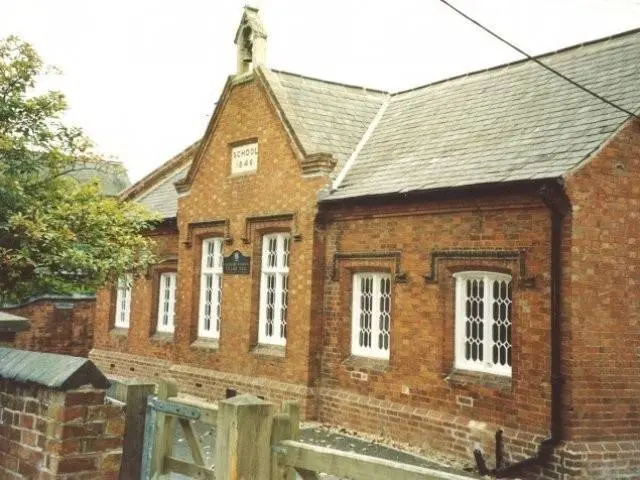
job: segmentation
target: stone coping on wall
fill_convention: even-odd
[[[0,312],[0,333],[8,332],[11,333],[16,333],[28,330],[30,329],[30,324],[29,320],[23,317],[18,316],[4,312]]]
[[[54,389],[67,390],[78,388],[85,385],[89,385],[99,389],[106,389],[109,385],[109,381],[90,359],[57,354],[36,352],[0,347],[0,379],[10,380],[22,383],[31,383]]]

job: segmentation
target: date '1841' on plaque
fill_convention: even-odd
[[[250,274],[250,257],[245,256],[239,251],[237,250],[233,252],[227,257],[224,257],[223,264],[223,274]]]

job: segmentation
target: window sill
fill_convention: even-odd
[[[170,332],[155,332],[150,338],[151,341],[155,343],[173,343],[174,341],[174,334]]]
[[[190,345],[192,349],[193,348],[212,352],[216,352],[219,348],[219,343],[218,339],[212,338],[208,338],[200,337]]]
[[[358,356],[354,355],[350,355],[341,363],[345,366],[373,372],[385,372],[390,370],[389,360],[385,359],[381,359]]]
[[[503,392],[511,392],[512,388],[512,378],[509,376],[505,376],[481,372],[458,370],[454,370],[443,379],[450,385],[459,386],[468,386],[472,385],[479,386],[496,390]]]
[[[113,337],[122,337],[126,338],[129,334],[129,330],[128,328],[118,327],[114,327],[110,330],[109,335]]]
[[[263,344],[259,344],[253,348],[250,353],[255,356],[262,357],[276,358],[284,360],[285,356],[286,347],[284,346]]]

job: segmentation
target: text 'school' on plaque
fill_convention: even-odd
[[[224,257],[223,264],[223,274],[250,274],[250,257],[245,256],[239,251],[237,250],[233,252],[227,257]]]

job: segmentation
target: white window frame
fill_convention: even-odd
[[[357,356],[388,360],[391,348],[392,280],[390,273],[378,272],[363,272],[353,274],[352,296],[351,353]],[[371,294],[369,326],[369,332],[364,332],[362,328],[363,303],[362,286],[361,282],[367,279],[371,281]],[[368,338],[369,346],[361,344],[361,338]],[[381,322],[385,321],[383,315],[386,315],[386,331],[381,326]],[[382,292],[382,281],[386,283],[387,292]],[[384,334],[387,338],[386,348],[384,348]],[[383,294],[386,294],[386,301],[381,302]]]
[[[157,326],[156,328],[157,332],[170,333],[174,333],[175,323],[175,306],[177,283],[177,272],[165,272],[160,274],[158,286],[158,303]]]
[[[493,348],[495,343],[493,339],[493,306],[494,302],[493,291],[494,281],[512,283],[512,275],[495,272],[477,271],[456,272],[453,276],[456,281],[455,308],[455,358],[454,365],[456,369],[475,371],[505,376],[512,376],[513,350],[512,342],[508,348],[511,354],[511,365],[502,365],[498,363],[493,363]],[[467,359],[465,354],[466,334],[466,303],[467,299],[466,288],[466,281],[475,279],[484,281],[482,320],[483,328],[482,343],[482,360]],[[508,317],[510,329],[513,325],[513,319]],[[508,303],[513,304],[512,295]],[[511,314],[513,311],[513,306],[511,306]]]
[[[202,248],[200,278],[199,313],[198,320],[198,336],[205,338],[219,339],[220,333],[222,298],[223,254],[223,238],[209,238],[202,241]]]
[[[115,328],[121,328],[128,329],[130,326],[131,302],[133,278],[132,274],[125,274],[117,280],[116,307],[114,325]]]
[[[286,337],[288,314],[288,294],[290,247],[290,235],[286,233],[263,234],[259,310],[259,327],[258,340],[259,344],[282,346],[286,345]]]

